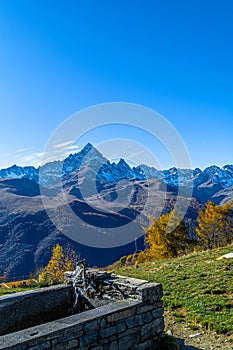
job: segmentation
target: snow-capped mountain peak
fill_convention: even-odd
[[[6,169],[0,170],[0,178],[27,178],[39,182],[39,171],[44,174],[45,181],[44,185],[53,185],[61,175],[61,168],[63,177],[69,176],[73,171],[77,172],[84,168],[90,168],[98,181],[111,182],[116,182],[122,179],[131,179],[144,180],[154,178],[170,186],[189,186],[193,184],[196,187],[211,183],[225,189],[233,184],[233,165],[226,165],[221,168],[215,165],[208,167],[202,171],[198,168],[194,169],[178,169],[174,167],[167,170],[159,170],[144,164],[134,167],[130,167],[124,159],[120,159],[118,163],[112,163],[105,158],[94,146],[89,143],[79,152],[74,154],[70,154],[64,161],[55,161],[46,164],[37,169],[32,166],[28,166],[22,167],[15,165]]]

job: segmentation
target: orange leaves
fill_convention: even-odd
[[[232,218],[232,211],[231,204],[227,203],[222,206],[219,206],[210,201],[207,202],[205,210],[199,210],[199,215],[197,219],[198,225],[196,229],[197,234],[200,245],[205,249],[212,249],[216,247],[223,246],[230,243],[233,239],[232,232],[233,225]]]
[[[56,283],[63,282],[64,276],[64,272],[73,270],[75,266],[75,253],[72,251],[67,254],[62,247],[58,244],[53,248],[52,255],[52,256],[47,266],[45,267],[40,275],[40,281],[43,283],[51,284]]]
[[[160,259],[174,257],[178,256],[185,248],[187,239],[187,230],[179,214],[178,214],[174,208],[170,213],[162,214],[158,220],[151,218],[152,224],[146,231],[146,242],[150,245],[147,253],[151,258]]]

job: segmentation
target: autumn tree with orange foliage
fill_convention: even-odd
[[[150,217],[152,224],[149,228],[145,229],[146,231],[146,241],[149,246],[149,248],[139,254],[138,261],[139,262],[157,259],[163,259],[176,257],[185,251],[187,247],[189,241],[187,238],[187,229],[179,213],[174,209],[169,213],[163,214],[157,219]]]
[[[61,282],[63,282],[64,278],[64,272],[67,271],[71,271],[75,269],[76,261],[77,261],[77,257],[74,251],[70,251],[68,248],[64,248],[58,244],[53,248],[52,255],[52,256],[47,266],[43,269],[41,274],[40,275],[40,282],[44,283],[45,284],[53,284]]]
[[[211,249],[229,244],[233,241],[233,232],[232,209],[232,203],[227,203],[221,206],[214,204],[212,201],[208,201],[206,205],[204,210],[199,210],[199,214],[197,219],[198,225],[196,231],[198,238],[199,243],[203,249]]]

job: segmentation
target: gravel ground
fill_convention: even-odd
[[[169,335],[173,335],[179,343],[181,350],[233,350],[233,342],[230,342],[228,337],[223,335],[218,335],[214,333],[211,333],[202,329],[197,330],[193,331],[189,327],[185,322],[177,323],[173,317],[168,313],[170,312],[165,312],[165,330]]]

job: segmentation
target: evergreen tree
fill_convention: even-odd
[[[216,247],[223,246],[232,242],[232,208],[230,203],[227,203],[222,206],[218,206],[211,201],[208,201],[206,205],[205,210],[199,210],[199,214],[197,219],[198,225],[196,229],[197,234],[199,242],[202,248],[207,249],[212,249]]]
[[[52,256],[47,266],[45,267],[40,275],[40,281],[46,284],[51,284],[56,283],[63,282],[64,278],[64,272],[66,271],[70,271],[74,270],[76,261],[76,255],[74,251],[72,251],[68,250],[68,248],[64,250],[58,243],[53,249],[52,254]]]
[[[177,257],[180,253],[184,251],[187,246],[188,239],[187,238],[187,229],[182,219],[175,209],[169,213],[161,215],[158,220],[151,218],[152,224],[146,231],[146,241],[149,245],[149,249],[145,251],[145,257],[151,259],[160,259],[173,257]]]

